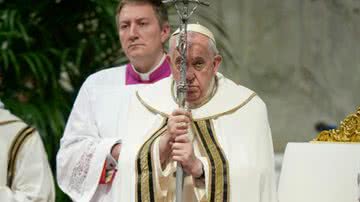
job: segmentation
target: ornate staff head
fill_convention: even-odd
[[[186,75],[186,67],[187,61],[186,57],[187,49],[187,29],[188,21],[191,15],[192,15],[199,5],[209,6],[209,3],[198,0],[164,0],[163,3],[170,3],[174,5],[180,21],[179,32],[178,50],[181,56],[180,75],[180,80],[177,84],[177,95],[178,105],[182,108],[186,107],[185,106],[186,94],[187,90]]]

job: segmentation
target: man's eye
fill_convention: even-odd
[[[120,29],[122,29],[122,30],[127,28],[129,26],[125,24],[121,24],[123,25],[120,25]]]
[[[194,67],[196,70],[200,70],[204,68],[204,63],[196,63],[195,62]]]
[[[140,22],[140,24],[139,22],[140,26],[145,26],[149,23],[147,22]]]

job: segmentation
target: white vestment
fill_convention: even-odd
[[[126,66],[121,66],[100,71],[88,77],[82,86],[79,92],[68,120],[61,143],[61,146],[57,156],[57,178],[60,188],[75,201],[89,202],[90,201],[113,201],[110,194],[103,194],[111,191],[111,186],[107,185],[98,185],[106,157],[110,153],[111,147],[119,140],[123,138],[120,136],[126,132],[126,124],[125,124],[130,95],[138,85],[125,85]]]
[[[126,66],[122,66],[103,70],[89,76],[82,86],[79,92],[68,120],[61,143],[60,149],[57,155],[57,178],[60,188],[75,201],[79,202],[100,201],[115,201],[113,195],[118,192],[118,188],[111,183],[107,184],[99,184],[99,182],[105,162],[110,153],[112,146],[120,140],[127,130],[127,126],[126,122],[130,96],[135,90],[144,84],[130,85],[126,85]],[[153,71],[164,67],[166,56],[164,53],[163,58]],[[141,78],[152,73],[150,72],[145,74],[139,75]],[[161,78],[166,75],[158,75],[156,76]]]
[[[274,164],[272,138],[267,116],[267,111],[264,102],[253,92],[245,87],[239,86],[217,73],[218,83],[218,88],[211,100],[199,108],[191,110],[193,119],[191,137],[193,141],[196,156],[201,160],[204,166],[205,178],[204,184],[189,176],[185,177],[184,190],[184,201],[188,202],[195,201],[220,201],[243,202],[276,202],[274,171]],[[114,183],[117,185],[118,193],[116,197],[117,201],[174,201],[175,189],[175,163],[171,162],[163,171],[160,166],[157,141],[166,129],[166,118],[178,106],[172,97],[173,82],[172,78],[167,78],[155,84],[141,89],[132,100],[129,112],[128,133],[123,139],[123,145],[118,165],[119,169]]]
[[[9,113],[9,111],[0,108],[0,193],[0,202],[30,202],[34,201],[39,202],[51,202],[55,201],[55,195],[53,178],[46,153],[43,144],[39,135],[34,128],[28,126],[18,118]]]

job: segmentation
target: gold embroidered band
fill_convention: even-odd
[[[35,130],[35,129],[29,126],[27,126],[21,130],[16,136],[11,146],[9,151],[8,164],[7,182],[7,186],[10,187],[11,187],[13,180],[14,175],[16,168],[16,161],[17,155],[21,147],[27,138],[31,136]]]
[[[17,122],[20,122],[20,120],[10,120],[6,121],[0,122],[0,126],[9,124]]]
[[[152,168],[153,170],[151,151],[152,146],[157,137],[158,137],[163,134],[166,130],[166,126],[167,120],[165,120],[161,127],[143,144],[139,151],[137,155],[136,166],[137,182],[136,189],[136,197],[138,202],[154,202],[155,200],[155,194],[153,182],[153,177]]]
[[[209,163],[209,184],[208,197],[210,195],[209,202],[225,202],[229,201],[230,191],[229,176],[229,172],[228,163],[224,153],[216,137],[215,131],[212,122],[209,120],[202,120],[200,121],[195,121],[193,125],[195,135],[199,138],[202,146],[206,151]]]

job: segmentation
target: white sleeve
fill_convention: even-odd
[[[0,188],[0,197],[1,201],[22,202],[38,201],[41,202],[54,202],[55,198],[54,183],[53,178],[48,162],[47,156],[39,134],[36,132],[24,142],[19,151],[17,155],[15,163],[16,167],[14,176],[11,188],[6,186]]]
[[[99,186],[99,182],[105,161],[112,147],[118,140],[114,138],[105,138],[100,136],[94,117],[86,81],[81,88],[78,95],[68,120],[57,156],[57,178],[60,188],[75,201],[81,201],[86,202],[90,201]]]

